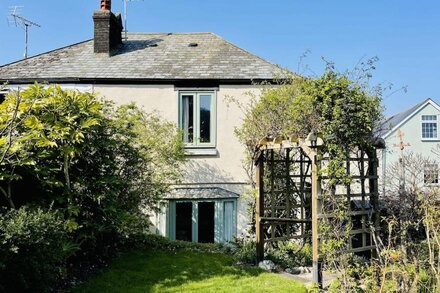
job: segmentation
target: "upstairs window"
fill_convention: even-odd
[[[215,95],[211,92],[181,92],[179,95],[179,125],[183,132],[183,139],[186,146],[191,147],[215,147],[215,125],[216,121],[215,104]]]
[[[437,116],[435,115],[422,115],[422,139],[437,139]]]
[[[424,182],[426,185],[437,184],[439,183],[439,173],[438,164],[426,164],[424,167]]]

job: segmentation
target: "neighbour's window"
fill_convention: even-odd
[[[179,125],[183,132],[183,139],[186,145],[190,147],[211,147],[215,146],[215,125],[216,119],[215,114],[215,95],[211,92],[181,92],[179,96]]]
[[[7,94],[7,91],[5,90],[0,90],[0,103],[2,103],[4,101]]]
[[[438,184],[439,182],[439,173],[438,164],[426,164],[424,167],[424,183],[429,185],[430,184]]]
[[[436,139],[437,137],[437,116],[435,115],[422,115],[422,139]]]

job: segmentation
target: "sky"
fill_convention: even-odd
[[[436,0],[291,0],[274,0],[270,1],[252,0],[145,0],[129,2],[128,7],[128,30],[132,32],[213,32],[243,48],[271,62],[303,74],[321,74],[325,65],[321,58],[334,62],[339,71],[352,70],[360,60],[379,57],[371,84],[393,85],[392,89],[385,92],[383,101],[387,115],[400,111],[426,98],[440,102],[440,1]],[[88,39],[93,37],[93,11],[99,9],[100,0],[0,0],[0,65],[24,58],[24,29],[8,25],[7,19],[10,6],[23,6],[21,15],[41,25],[41,28],[31,27],[29,36],[30,40],[29,55],[34,55]],[[112,0],[112,12],[122,12],[123,0]]]

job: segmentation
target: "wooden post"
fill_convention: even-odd
[[[258,191],[256,201],[256,215],[255,219],[256,231],[256,246],[257,264],[264,259],[264,235],[263,224],[260,217],[264,217],[264,153],[262,152],[258,160],[256,172],[256,180]]]
[[[312,163],[312,200],[311,204],[312,214],[312,258],[313,262],[312,277],[312,281],[318,284],[321,289],[322,287],[322,264],[319,258],[319,243],[318,216],[320,212],[319,197],[321,193],[321,189],[319,177],[319,163],[317,158],[317,154],[315,151],[312,157],[311,155]]]
[[[380,224],[379,198],[378,179],[377,173],[378,165],[377,152],[375,148],[371,151],[367,152],[368,160],[368,167],[369,185],[370,199],[370,203],[373,209],[372,221],[374,226],[374,230],[373,233],[378,233],[378,231]]]

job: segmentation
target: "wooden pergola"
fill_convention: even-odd
[[[322,175],[320,171],[322,167],[330,161],[322,152],[323,140],[315,135],[309,135],[307,140],[296,137],[268,139],[261,140],[258,146],[258,155],[256,161],[256,179],[258,191],[256,206],[256,227],[257,261],[263,260],[265,246],[276,247],[278,241],[289,241],[295,239],[301,239],[312,244],[313,260],[313,281],[322,286],[322,259],[320,255],[320,219],[332,217],[325,213],[323,192],[327,192],[326,188],[329,178]],[[350,174],[352,181],[346,185],[332,186],[333,196],[343,198],[346,202],[353,225],[350,234],[350,240],[347,244],[347,253],[359,253],[370,254],[375,251],[373,232],[378,230],[379,224],[379,216],[377,163],[376,148],[367,150],[358,149],[346,158],[345,168],[346,174]]]

